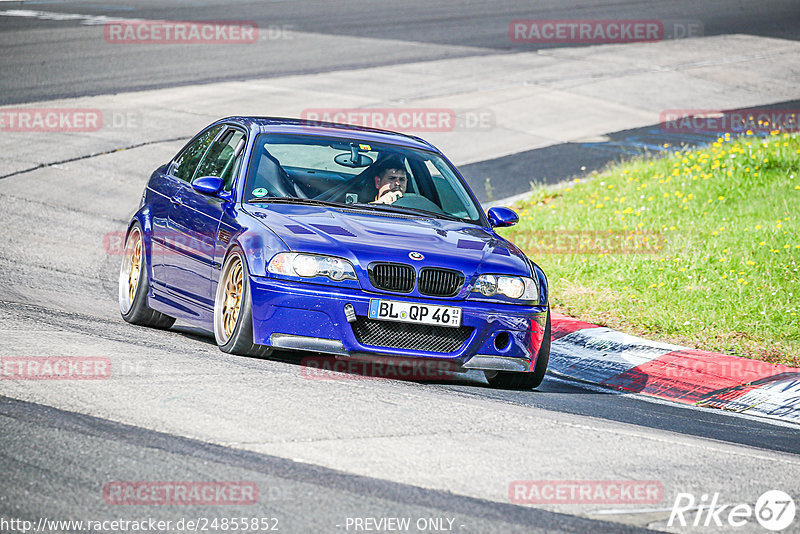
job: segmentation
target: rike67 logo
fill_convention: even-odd
[[[698,501],[693,494],[685,493],[677,493],[668,522],[668,527],[742,527],[749,524],[755,519],[763,528],[776,532],[782,531],[794,523],[796,512],[796,505],[791,496],[780,490],[769,490],[761,495],[757,500],[754,507],[750,503],[728,504],[721,502],[719,493],[714,493],[711,497],[704,493]]]

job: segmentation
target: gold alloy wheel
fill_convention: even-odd
[[[227,271],[227,276],[225,281],[222,310],[222,328],[225,340],[229,339],[235,329],[241,307],[243,284],[243,278],[242,263],[240,258],[236,257]]]
[[[130,313],[133,308],[138,288],[142,274],[144,258],[142,233],[138,227],[134,227],[126,237],[124,253],[120,268],[119,281],[119,298],[120,310],[123,316]]]
[[[135,240],[131,256],[130,265],[128,271],[128,302],[133,303],[138,285],[141,271],[142,255],[142,241],[139,232],[133,232],[130,237]]]

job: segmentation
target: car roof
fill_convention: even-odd
[[[278,117],[236,116],[223,119],[217,122],[235,122],[257,133],[291,134],[321,136],[337,138],[346,137],[351,139],[372,142],[380,142],[433,151],[440,153],[433,145],[418,137],[390,131],[337,123]]]

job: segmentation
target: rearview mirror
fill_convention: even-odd
[[[488,210],[488,218],[492,227],[509,227],[515,225],[519,219],[518,215],[511,209],[504,207],[493,207]]]
[[[193,189],[203,194],[213,196],[218,194],[224,188],[224,182],[221,178],[213,176],[205,176],[195,179],[192,183]]]

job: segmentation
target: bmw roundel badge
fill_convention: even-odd
[[[417,261],[423,260],[425,258],[424,257],[421,253],[417,252],[410,252],[409,255],[410,259]]]

